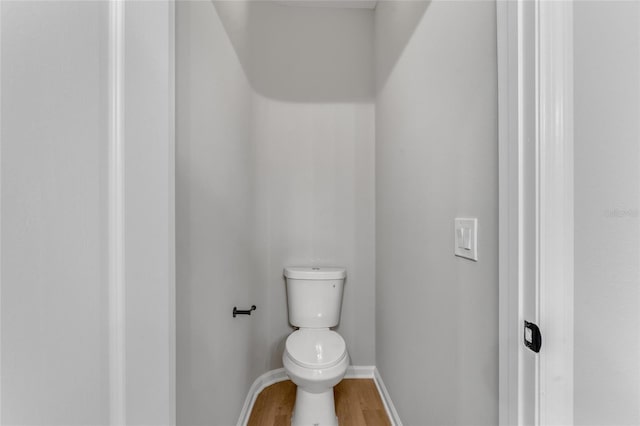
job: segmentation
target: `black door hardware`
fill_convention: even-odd
[[[238,310],[237,307],[234,307],[233,310],[233,315],[234,319],[237,315],[251,315],[251,312],[257,309],[255,305],[252,305],[250,309],[246,310]]]
[[[524,323],[524,345],[536,353],[539,353],[542,345],[542,338],[540,330],[538,326],[525,320]]]

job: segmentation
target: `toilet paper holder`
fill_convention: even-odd
[[[256,310],[256,305],[252,305],[250,309],[246,310],[240,310],[235,307],[233,309],[233,315],[234,319],[237,315],[251,315],[251,312],[255,310]]]

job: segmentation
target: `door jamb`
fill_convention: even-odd
[[[497,17],[499,116],[499,304],[499,425],[503,426],[519,424],[519,402],[520,398],[518,349],[519,297],[521,285],[520,269],[521,213],[520,205],[521,163],[521,144],[518,137],[519,95],[518,67],[520,63],[518,44],[518,6],[516,2],[504,1],[496,1]]]
[[[527,9],[522,5],[528,0],[497,0],[497,13],[499,112],[499,411],[499,425],[544,424],[573,424],[573,4],[569,1],[553,2],[534,0],[536,7]],[[544,337],[533,390],[535,399],[529,398],[532,384],[523,381],[523,334],[522,330],[524,285],[535,285],[538,321]],[[535,96],[535,135],[524,135],[523,130],[523,104],[532,100],[528,96]],[[535,14],[535,49],[524,44],[523,18],[531,19],[530,12]],[[535,213],[533,221],[524,215],[524,199],[531,196],[535,192]],[[535,262],[535,279],[531,281],[524,278],[526,262]],[[535,71],[523,72],[526,55],[535,55]],[[535,168],[534,182],[523,173],[525,165]],[[535,151],[525,149],[527,140],[535,140]],[[535,238],[535,253],[526,250],[532,243],[524,238]],[[525,90],[532,81],[524,79],[535,79],[535,93]],[[524,416],[532,407],[534,411],[533,419]]]

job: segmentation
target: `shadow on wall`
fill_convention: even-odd
[[[377,8],[389,8],[393,18],[382,21],[375,20],[376,31],[375,29],[375,65],[376,93],[384,86],[396,63],[399,59],[426,11],[431,3],[431,0],[379,0]],[[386,37],[379,37],[382,33]],[[385,28],[380,28],[383,24]]]
[[[303,7],[292,5],[284,5],[268,1],[214,1],[212,1],[239,59],[249,82],[255,92],[265,97],[283,101],[311,103],[334,102],[370,102],[375,98],[374,10],[324,7]],[[379,59],[378,64],[385,80],[410,37],[429,3],[425,1],[401,1],[410,7],[401,8],[403,26],[393,30],[394,37],[384,41],[394,47],[384,51],[397,53]],[[405,13],[410,14],[411,20],[406,20]],[[405,22],[413,22],[414,26],[407,26]]]

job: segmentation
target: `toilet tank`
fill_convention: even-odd
[[[283,270],[286,282],[289,321],[291,325],[303,328],[327,328],[339,325],[344,283],[346,276],[346,268],[312,267],[288,267]]]

